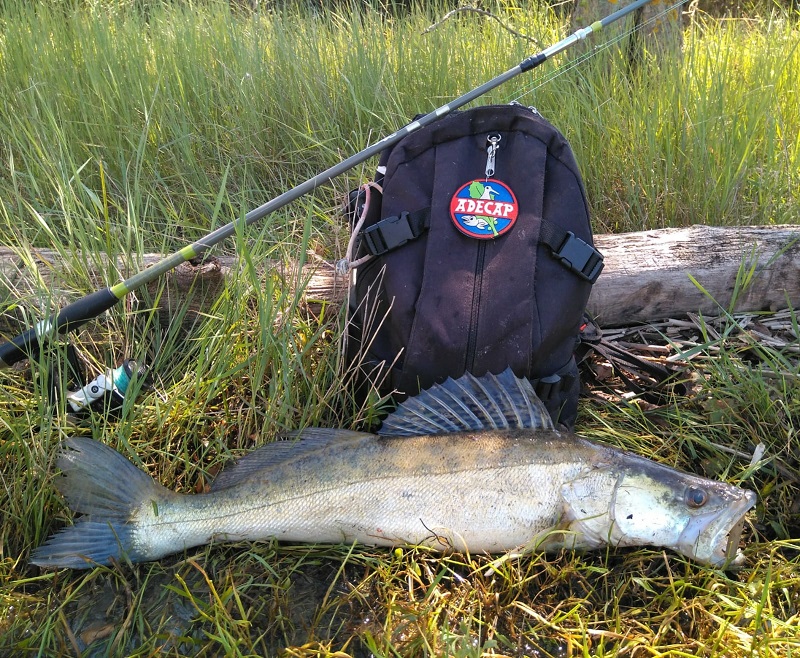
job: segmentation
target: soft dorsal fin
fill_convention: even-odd
[[[468,373],[455,380],[450,378],[441,384],[437,384],[400,404],[398,408],[385,419],[378,433],[383,436],[411,436],[495,429],[525,428],[536,429],[553,429],[553,424],[549,414],[527,379],[517,378],[509,368],[499,375],[488,374],[478,378]]]
[[[235,485],[266,468],[285,462],[321,448],[335,442],[355,439],[372,435],[364,433],[341,429],[315,428],[309,428],[285,434],[275,440],[240,458],[219,473],[212,484],[211,491],[218,491]]]

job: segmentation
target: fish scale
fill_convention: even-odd
[[[295,542],[356,542],[375,545],[419,544],[484,552],[510,551],[530,541],[532,537],[558,524],[561,507],[556,484],[588,469],[585,461],[555,463],[547,458],[555,441],[549,445],[517,431],[388,439],[370,435],[312,452],[286,466],[278,466],[241,484],[232,498],[227,491],[192,497],[192,505],[183,504],[181,498],[166,491],[156,513],[152,504],[142,506],[133,520],[136,525],[149,529],[134,544],[136,553],[167,554],[175,541],[184,545],[204,544],[214,539],[246,539],[255,535]],[[316,472],[319,462],[331,464],[324,478],[303,478],[303,474]],[[549,498],[530,499],[531,488],[553,492]],[[543,448],[542,457],[530,465],[531,447]],[[341,450],[346,450],[347,460],[336,459]],[[480,469],[475,467],[476,457],[481,461]],[[549,461],[549,469],[540,468]]]

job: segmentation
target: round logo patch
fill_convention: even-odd
[[[453,222],[457,229],[467,236],[478,239],[494,239],[510,231],[516,221],[518,214],[517,200],[509,187],[494,178],[486,180],[473,180],[463,185],[452,197],[450,205],[450,214]]]

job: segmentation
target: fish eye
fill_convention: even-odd
[[[692,508],[701,508],[708,500],[708,494],[706,490],[694,487],[687,488],[685,499],[687,505]]]

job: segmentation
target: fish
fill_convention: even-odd
[[[641,546],[663,547],[710,567],[729,568],[744,563],[739,545],[745,516],[757,500],[753,491],[679,470],[617,448],[557,429],[529,381],[508,370],[502,373],[451,378],[403,401],[383,422],[377,433],[309,427],[268,443],[221,470],[207,494],[181,494],[164,487],[114,449],[89,437],[68,437],[60,447],[55,485],[78,518],[33,551],[29,562],[44,568],[84,569],[126,560],[132,563],[152,561],[210,543],[268,540],[298,543],[361,544],[371,546],[425,546],[434,551],[503,554]]]

